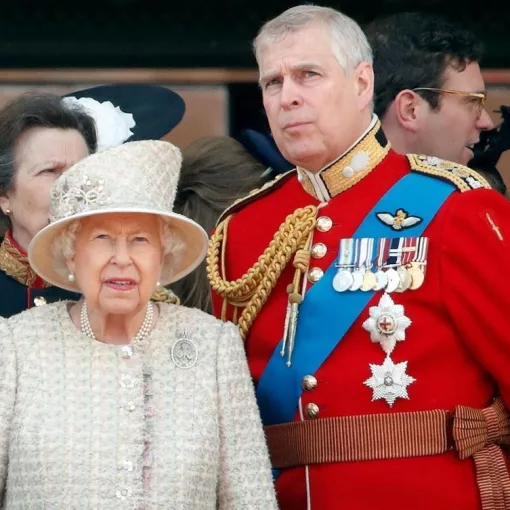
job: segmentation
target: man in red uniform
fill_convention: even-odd
[[[510,483],[500,443],[509,443],[505,406],[510,400],[510,295],[506,278],[510,232],[510,203],[488,187],[487,181],[470,169],[432,157],[393,153],[372,110],[373,79],[371,50],[358,24],[333,9],[298,5],[267,23],[254,41],[264,104],[275,141],[284,156],[298,167],[228,209],[211,240],[207,266],[218,317],[236,321],[245,338],[247,355],[270,448],[279,500],[282,510],[463,509],[510,508]]]

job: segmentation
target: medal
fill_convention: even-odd
[[[353,282],[349,290],[354,291],[360,290],[363,283],[364,275],[364,269],[362,265],[364,263],[364,259],[366,250],[366,239],[354,239],[354,264],[355,270],[352,272]]]
[[[363,280],[363,285],[362,283],[361,290],[363,291],[367,291],[376,290],[377,285],[377,281],[376,276],[372,271],[368,270],[365,273]]]
[[[342,269],[336,274],[333,280],[333,286],[334,290],[338,292],[342,292],[346,291],[350,288],[353,283],[353,277],[350,271],[346,269]]]
[[[386,274],[383,270],[384,263],[385,263],[388,256],[390,243],[388,239],[384,238],[380,238],[378,242],[377,263],[377,270],[375,274],[376,281],[376,285],[373,289],[377,291],[380,290],[385,289],[388,283],[388,278]]]
[[[411,274],[412,278],[411,290],[415,290],[421,287],[424,281],[425,277],[424,269],[423,271],[421,267],[425,268],[427,257],[429,238],[418,238],[417,249],[413,261],[408,264],[407,270]]]
[[[373,262],[374,240],[373,238],[367,238],[363,240],[366,244],[366,254],[364,263],[365,271],[363,278],[363,282],[361,286],[361,291],[371,291],[376,289],[377,281],[375,275],[372,271]]]
[[[406,373],[407,367],[407,361],[395,364],[388,355],[382,365],[369,364],[372,376],[363,383],[373,390],[372,401],[383,399],[387,402],[391,409],[397,398],[410,399],[406,387],[417,380]]]
[[[415,262],[411,262],[407,268],[407,272],[408,271],[412,278],[412,283],[410,287],[411,290],[415,290],[421,287],[424,281],[424,274],[419,265]]]
[[[396,268],[400,267],[400,260],[402,243],[402,239],[398,238],[393,239],[389,240],[390,245],[389,254],[385,267],[387,268],[386,273],[388,281],[386,288],[386,292],[390,293],[395,292],[401,283],[400,277],[398,273]]]
[[[403,292],[409,289],[412,284],[412,275],[408,272],[407,267],[410,261],[414,258],[416,251],[417,238],[404,238],[400,240],[400,250],[399,261],[400,265],[396,272],[399,274],[400,283],[395,292]]]
[[[340,243],[339,253],[337,267],[338,268],[337,273],[333,279],[333,287],[336,292],[346,292],[352,285],[354,281],[350,269],[353,265],[354,251],[353,252],[354,243],[354,239],[342,239]]]
[[[372,401],[384,399],[391,408],[398,397],[408,399],[407,386],[413,383],[415,379],[407,374],[407,361],[395,364],[390,356],[397,343],[406,340],[406,330],[411,324],[411,320],[405,315],[403,305],[395,304],[388,294],[384,293],[377,305],[369,308],[369,319],[364,321],[363,328],[369,332],[371,341],[379,344],[387,356],[382,365],[369,364],[372,375],[369,379],[365,380],[364,384],[373,390]]]
[[[397,269],[397,273],[400,281],[398,286],[396,290],[394,291],[399,292],[403,292],[409,289],[411,285],[412,281],[412,277],[411,276],[408,272],[405,267],[401,266]]]
[[[369,318],[363,324],[363,328],[370,333],[371,342],[379,343],[386,354],[389,355],[393,352],[397,342],[404,341],[406,337],[406,330],[411,324],[411,320],[405,315],[403,306],[394,303],[391,297],[386,293],[384,293],[377,306],[371,306],[369,310]]]
[[[353,271],[352,275],[353,281],[349,289],[351,291],[355,291],[360,290],[361,287],[363,283],[364,274],[361,270],[357,269],[358,270]]]
[[[363,282],[363,273],[360,268],[361,254],[361,239],[354,239],[354,270],[352,274],[353,281],[349,289],[351,291],[356,291],[360,289]]]
[[[400,283],[400,279],[398,274],[396,270],[392,268],[391,268],[386,271],[387,283],[386,288],[386,292],[391,293],[395,291],[398,287]]]

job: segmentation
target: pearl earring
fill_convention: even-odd
[[[160,287],[161,286],[160,281],[157,281],[156,284],[157,287]]]
[[[6,215],[10,215],[11,214],[11,210],[10,209],[6,209],[5,213]]]
[[[68,274],[67,278],[69,282],[73,282],[75,281],[75,277],[74,272],[73,274],[72,272]]]

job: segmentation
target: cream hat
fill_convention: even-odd
[[[182,248],[177,256],[171,253],[166,256],[159,280],[162,285],[167,285],[185,276],[197,267],[206,256],[208,236],[202,227],[186,217],[172,212],[181,168],[182,157],[178,148],[168,142],[151,140],[131,142],[88,156],[70,168],[56,180],[51,190],[50,224],[37,233],[29,245],[28,256],[30,265],[46,281],[61,288],[80,292],[75,282],[69,282],[65,275],[69,272],[63,254],[55,254],[53,248],[55,240],[73,220],[99,214],[118,213],[131,213],[154,214],[163,218],[170,226],[177,243],[181,244]]]

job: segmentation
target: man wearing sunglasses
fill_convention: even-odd
[[[493,124],[485,108],[486,92],[479,65],[482,54],[482,45],[472,32],[455,25],[438,16],[419,13],[401,13],[373,21],[365,30],[374,54],[375,90],[375,112],[382,121],[383,128],[396,152],[426,154],[467,165],[473,157],[473,146],[479,141],[481,132],[492,128]]]

